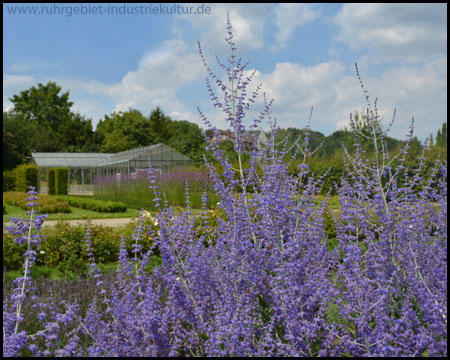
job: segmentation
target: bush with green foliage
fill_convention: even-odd
[[[55,181],[55,170],[54,168],[51,168],[47,169],[47,178],[48,194],[50,195],[54,195],[56,194]]]
[[[25,164],[17,167],[14,171],[16,178],[16,183],[15,190],[24,192],[28,191],[29,187],[32,186],[35,188],[38,188],[38,166],[31,164]]]
[[[76,197],[70,196],[59,196],[57,199],[61,201],[65,201],[69,203],[70,206],[93,211],[100,212],[112,213],[119,212],[125,212],[127,208],[125,204],[121,202],[106,201],[93,199]]]
[[[37,210],[39,214],[66,213],[71,213],[71,209],[68,203],[43,195],[40,195],[40,200]],[[27,194],[23,192],[17,192],[12,191],[3,193],[3,201],[11,205],[17,206],[25,210],[30,210],[27,206]]]
[[[55,168],[55,194],[58,195],[67,195],[68,193],[68,168]]]
[[[11,233],[7,233],[5,228],[3,228],[3,246],[2,250],[3,258],[3,268],[9,270],[14,269],[18,269],[22,266],[23,262],[23,255],[27,248],[26,244],[19,245],[13,241],[13,237]]]
[[[41,243],[39,251],[36,255],[36,264],[54,268],[58,266],[70,266],[65,263],[79,264],[76,266],[80,268],[81,261],[86,266],[81,270],[85,271],[88,265],[88,257],[86,252],[85,239],[86,225],[71,226],[63,222],[59,222],[54,227],[44,228],[41,233],[46,238]],[[106,263],[118,261],[121,234],[113,228],[104,226],[91,224],[91,232],[93,236],[92,245],[93,253],[99,263]],[[19,269],[23,263],[23,255],[26,250],[26,245],[20,246],[13,241],[13,235],[3,231],[3,264],[7,269],[12,270]],[[149,229],[155,229],[152,221],[149,219],[144,222],[145,232],[141,243],[147,252],[153,244],[153,238]],[[126,247],[130,257],[132,254],[132,246],[135,242],[132,237],[135,230],[135,223],[131,222],[125,228],[122,232],[126,240]]]
[[[16,183],[16,179],[15,174],[12,170],[8,170],[3,172],[3,192],[10,191],[14,191],[15,189]]]

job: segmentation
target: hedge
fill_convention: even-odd
[[[106,212],[110,213],[117,212],[125,212],[127,208],[125,204],[121,202],[106,201],[86,198],[76,198],[69,196],[58,196],[57,199],[61,201],[65,201],[69,203],[69,205],[75,207],[83,209],[90,210],[98,212]]]
[[[32,186],[37,190],[38,188],[38,168],[36,165],[28,164],[20,165],[14,170],[16,177],[16,184],[15,191],[21,191],[25,192],[29,191],[29,187]]]
[[[48,168],[47,171],[47,176],[48,194],[51,195],[55,195],[56,188],[55,187],[55,169],[53,168]]]
[[[9,191],[13,191],[15,190],[16,182],[16,177],[13,170],[7,170],[3,172],[3,192]]]
[[[43,195],[38,195],[38,201],[39,205],[36,210],[37,210],[39,214],[58,213],[71,213],[71,208],[67,202],[63,202],[53,198]],[[11,205],[17,206],[23,208],[21,209],[30,210],[30,208],[25,205],[29,202],[27,200],[28,196],[26,192],[4,192],[3,195],[3,201]]]
[[[68,193],[68,168],[55,168],[55,194],[58,195],[67,195]]]

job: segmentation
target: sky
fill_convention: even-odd
[[[206,87],[207,72],[199,54],[198,40],[209,66],[220,79],[226,79],[225,71],[217,64],[216,55],[225,64],[230,53],[229,45],[225,42],[228,12],[232,24],[237,56],[249,62],[246,70],[248,74],[256,70],[248,94],[261,83],[260,96],[250,109],[244,124],[249,125],[264,107],[264,93],[268,100],[274,99],[271,115],[261,125],[266,131],[274,119],[281,128],[305,128],[312,108],[311,129],[327,135],[348,126],[351,113],[366,111],[367,103],[355,70],[356,62],[371,104],[376,106],[385,126],[391,122],[395,109],[395,121],[388,135],[405,140],[413,116],[416,136],[422,141],[431,133],[435,135],[447,118],[447,5],[442,3],[360,4],[267,4],[180,4],[104,4],[6,4],[3,9],[3,111],[12,109],[11,96],[38,84],[53,81],[70,93],[73,111],[92,119],[93,127],[106,115],[115,111],[140,110],[146,117],[157,105],[174,120],[188,120],[206,128],[198,113],[198,107],[217,128],[228,128],[225,114],[214,107]]]

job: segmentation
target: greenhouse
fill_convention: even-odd
[[[46,173],[48,168],[61,167],[65,167],[69,169],[68,173],[69,193],[88,193],[92,192],[95,179],[118,174],[135,174],[141,169],[147,169],[150,161],[153,168],[157,170],[161,174],[175,167],[192,164],[192,160],[188,157],[163,144],[156,144],[148,146],[125,151],[117,153],[50,153],[36,152],[32,153],[32,162],[38,166],[39,190],[40,193],[47,193],[46,180]]]

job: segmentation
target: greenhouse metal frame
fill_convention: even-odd
[[[118,153],[48,153],[36,152],[32,153],[32,160],[38,167],[38,192],[45,192],[45,188],[41,185],[41,181],[46,179],[46,169],[56,167],[68,167],[68,175],[69,193],[82,193],[91,192],[94,179],[119,174],[132,174],[141,169],[148,169],[150,162],[153,169],[157,169],[159,173],[166,172],[175,167],[186,165],[190,165],[193,163],[191,159],[168,146],[163,144],[157,144],[148,146],[120,152]]]

